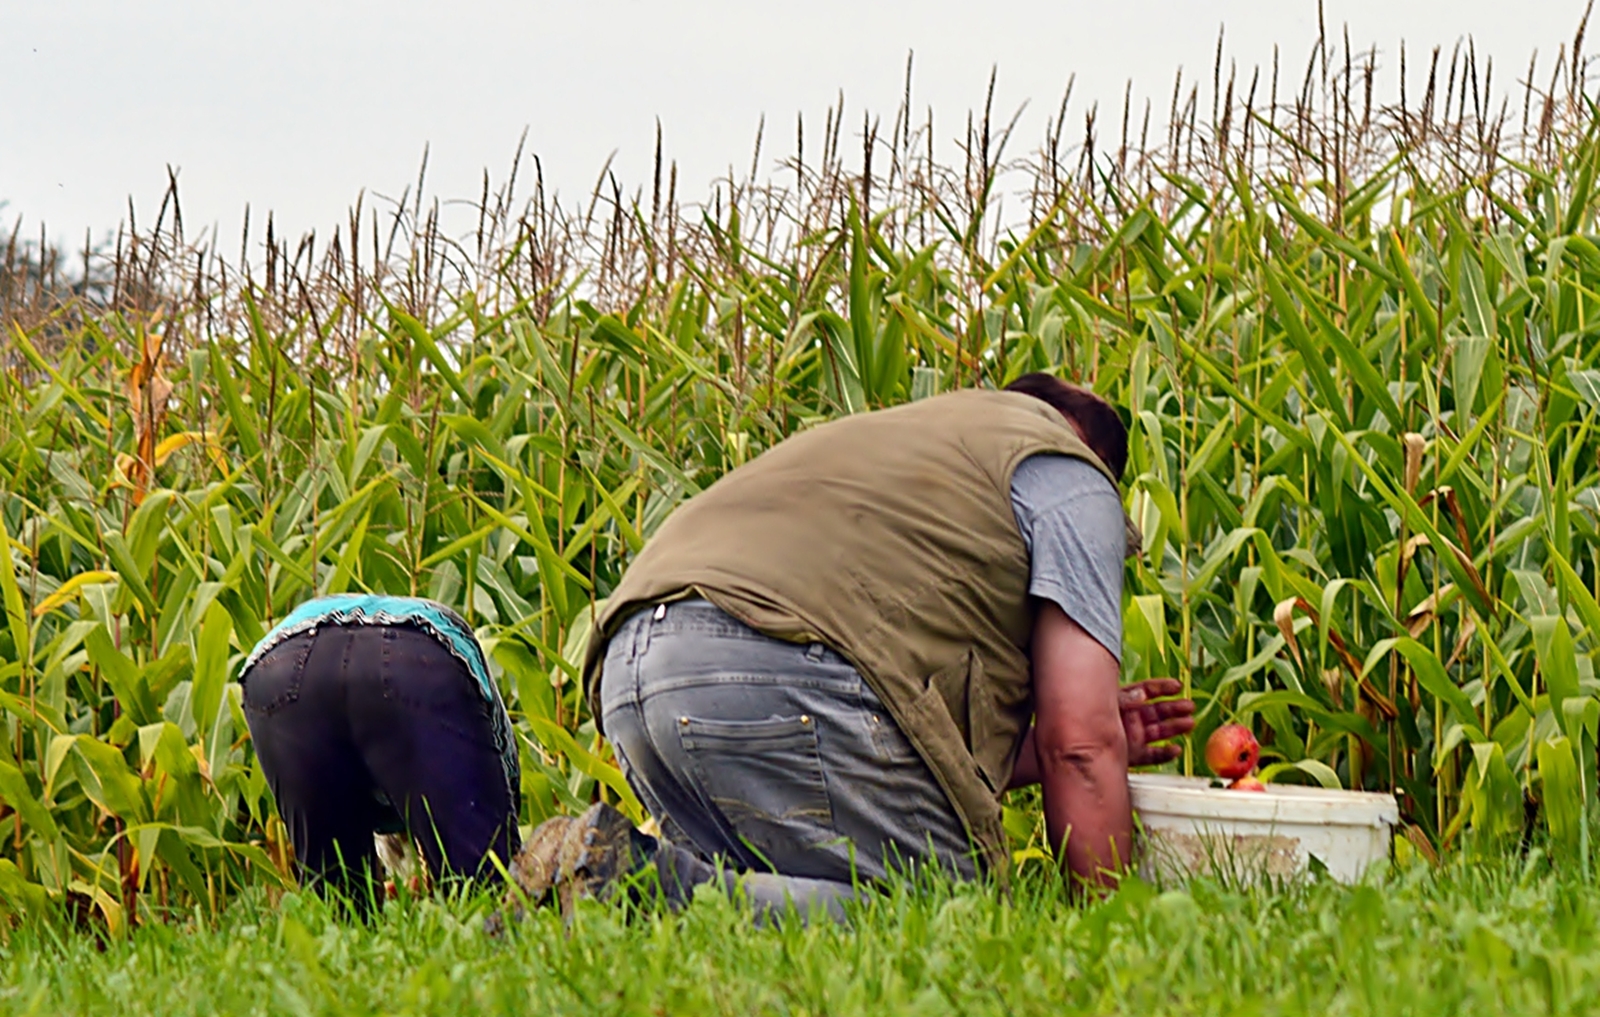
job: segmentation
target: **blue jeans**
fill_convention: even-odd
[[[693,599],[642,610],[627,618],[608,644],[600,683],[604,728],[630,784],[665,835],[657,863],[670,895],[681,900],[697,884],[718,879],[740,886],[759,912],[782,908],[791,900],[803,913],[819,908],[838,917],[842,902],[895,868],[935,864],[956,877],[973,878],[980,867],[964,825],[932,773],[856,670],[839,654],[820,644],[793,644],[763,636],[704,600]]]

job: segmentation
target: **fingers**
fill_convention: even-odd
[[[1129,735],[1129,766],[1150,766],[1163,764],[1181,758],[1183,747],[1169,742],[1192,732],[1195,726],[1195,704],[1189,699],[1170,698],[1182,695],[1183,683],[1171,678],[1154,678],[1131,684],[1119,690],[1119,701]]]
[[[1124,709],[1153,700],[1180,695],[1183,689],[1182,683],[1175,679],[1167,678],[1153,678],[1123,686],[1119,691],[1119,700]]]
[[[1160,722],[1141,725],[1138,729],[1137,737],[1129,739],[1146,745],[1178,738],[1188,734],[1194,729],[1195,723],[1194,719],[1189,717],[1181,717]]]
[[[1182,683],[1176,679],[1170,678],[1151,678],[1135,684],[1144,689],[1145,698],[1150,699],[1162,698],[1179,695],[1182,691],[1183,687]]]
[[[1170,700],[1157,703],[1130,706],[1124,705],[1123,712],[1125,719],[1139,724],[1145,727],[1152,727],[1166,722],[1183,718],[1192,718],[1195,711],[1195,705],[1189,700]]]
[[[1165,700],[1160,702],[1144,704],[1138,707],[1139,715],[1147,722],[1152,722],[1193,715],[1195,711],[1195,704],[1190,700]]]
[[[1183,736],[1193,731],[1195,724],[1193,717],[1180,717],[1151,726],[1146,727],[1146,742],[1153,742],[1164,741]]]

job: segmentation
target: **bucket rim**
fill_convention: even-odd
[[[1154,773],[1129,774],[1130,793],[1136,811],[1215,821],[1269,822],[1353,827],[1396,826],[1399,820],[1398,803],[1390,793],[1339,790],[1300,785],[1269,784],[1267,792],[1234,792],[1212,787],[1210,778]]]

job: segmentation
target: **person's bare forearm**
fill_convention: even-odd
[[[1131,860],[1132,822],[1127,776],[1125,744],[1092,752],[1061,751],[1042,763],[1047,832],[1058,859],[1063,859],[1070,873],[1082,884],[1105,886],[1114,884],[1116,876]]]
[[[1119,666],[1116,658],[1052,603],[1043,607],[1034,633],[1032,657],[1036,713],[1032,745],[1038,766],[1048,834],[1057,858],[1063,861],[1081,886],[1111,885],[1130,859],[1132,822],[1127,779],[1129,743],[1119,703]]]
[[[1194,727],[1192,701],[1176,699],[1182,687],[1176,680],[1157,678],[1137,682],[1119,689],[1119,707],[1127,740],[1127,761],[1130,766],[1147,766],[1168,762],[1181,754],[1181,748],[1167,740],[1189,733]],[[1030,724],[1019,744],[1017,755],[1006,791],[1037,785],[1042,780],[1037,749],[1037,725]]]

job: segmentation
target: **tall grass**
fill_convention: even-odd
[[[587,202],[565,206],[547,195],[535,158],[473,202],[475,228],[448,236],[423,179],[382,211],[358,202],[345,229],[292,242],[248,218],[236,261],[208,237],[186,237],[175,186],[151,226],[128,220],[110,252],[85,254],[82,281],[64,285],[46,259],[6,257],[0,412],[0,586],[7,621],[0,634],[0,896],[18,906],[64,896],[118,924],[174,908],[217,908],[243,885],[288,879],[287,845],[248,743],[234,682],[241,657],[270,624],[307,596],[355,589],[426,595],[454,606],[477,627],[522,737],[526,823],[602,795],[639,814],[583,708],[576,668],[595,608],[672,507],[787,435],[828,418],[1047,369],[1090,384],[1128,412],[1133,443],[1129,505],[1146,538],[1128,576],[1126,676],[1179,675],[1203,707],[1198,738],[1227,717],[1255,725],[1273,778],[1397,792],[1409,848],[1430,857],[1464,842],[1493,849],[1544,826],[1560,858],[1585,859],[1595,810],[1600,640],[1599,246],[1594,233],[1600,120],[1583,88],[1582,34],[1550,67],[1531,63],[1517,104],[1491,105],[1500,76],[1467,47],[1429,57],[1395,105],[1372,101],[1375,56],[1322,40],[1303,74],[1216,68],[1206,90],[1178,78],[1163,137],[1150,137],[1151,110],[1087,111],[1076,143],[1067,99],[1029,155],[988,106],[967,118],[957,165],[934,159],[938,128],[906,101],[889,124],[832,110],[819,133],[798,122],[791,155],[761,175],[771,144],[759,140],[749,177],[719,182],[703,207],[682,202],[675,168],[659,160],[651,185],[627,195],[608,173]],[[1036,818],[1018,807],[1007,818],[1024,858],[1040,839]]]

